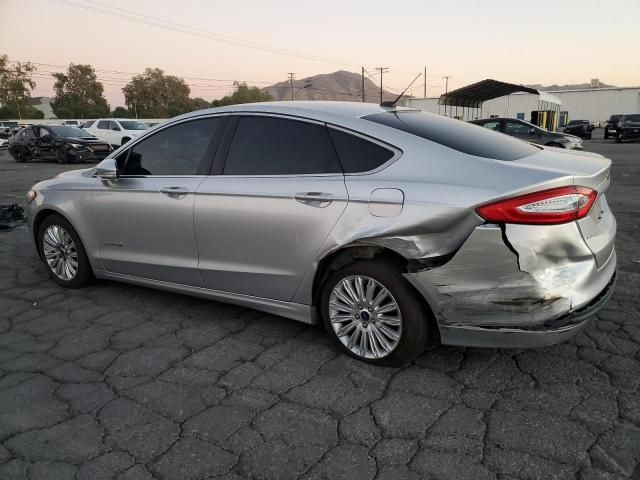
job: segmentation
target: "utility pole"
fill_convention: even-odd
[[[446,75],[448,76],[444,76],[441,78],[445,80],[445,95],[448,91],[448,82],[449,78],[452,78],[452,75]]]
[[[424,93],[423,97],[426,98],[427,94],[427,68],[425,65],[424,70]]]
[[[312,83],[310,79],[305,79],[305,84],[303,88],[307,89],[308,99],[309,100],[311,100],[311,93]]]
[[[383,77],[383,73],[387,71],[388,71],[388,67],[378,67],[374,69],[380,71],[380,103],[384,102],[383,101],[383,81],[382,83]]]
[[[290,87],[291,97],[291,101],[295,100],[294,99],[294,95],[293,82],[295,74],[296,73],[290,72],[288,73],[289,77]]]
[[[362,101],[364,104],[365,100],[365,71],[364,67],[361,67],[362,77],[361,75],[362,91]]]

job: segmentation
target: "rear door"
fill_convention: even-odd
[[[285,301],[291,300],[304,275],[314,266],[316,254],[346,207],[347,195],[343,173],[325,125],[317,122],[271,115],[233,116],[228,134],[229,140],[214,162],[218,174],[207,177],[199,187],[195,202],[195,227],[199,253],[199,269],[206,288]]]

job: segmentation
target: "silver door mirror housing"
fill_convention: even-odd
[[[101,162],[96,168],[95,177],[99,178],[104,181],[115,181],[119,178],[119,174],[117,166],[116,160],[112,158],[108,158]]]

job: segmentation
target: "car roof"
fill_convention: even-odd
[[[335,101],[279,101],[275,102],[265,102],[241,104],[227,106],[201,110],[188,113],[175,118],[186,118],[216,113],[252,112],[259,113],[270,113],[304,117],[330,121],[341,118],[345,120],[358,118],[367,115],[397,110],[415,110],[402,107],[395,108],[383,107],[377,104],[357,102]]]

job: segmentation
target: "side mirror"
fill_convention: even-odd
[[[96,171],[94,176],[104,181],[115,181],[119,178],[119,174],[117,166],[115,159],[111,158],[112,159],[107,159],[102,162],[96,167]]]

